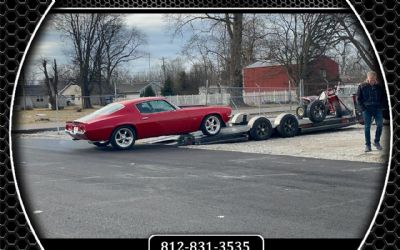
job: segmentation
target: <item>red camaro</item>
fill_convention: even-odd
[[[87,140],[100,147],[108,145],[110,142],[113,147],[120,149],[126,149],[132,147],[137,139],[169,135],[185,134],[200,130],[206,135],[217,135],[221,129],[229,120],[231,113],[231,107],[208,106],[202,107],[187,107],[181,108],[174,105],[169,102],[164,98],[158,97],[149,97],[113,103],[75,121],[68,121],[65,128],[66,132],[76,140]]]

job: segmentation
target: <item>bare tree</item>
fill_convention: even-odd
[[[227,13],[223,14],[207,14],[195,15],[168,15],[167,18],[173,24],[174,30],[174,35],[182,33],[188,27],[198,34],[214,34],[215,30],[220,31],[221,26],[226,31],[228,44],[224,45],[228,47],[229,51],[225,51],[225,55],[227,64],[229,82],[231,87],[237,87],[235,93],[230,93],[237,98],[235,98],[236,105],[240,105],[244,103],[243,101],[242,90],[240,89],[243,85],[242,78],[242,69],[243,65],[242,60],[243,22],[243,13],[235,13],[231,14]],[[218,51],[212,50],[210,48],[209,52],[218,53]],[[201,24],[196,25],[197,21]]]
[[[333,15],[326,14],[305,13],[301,14],[283,14],[270,18],[273,33],[270,37],[266,44],[270,47],[268,53],[265,57],[282,65],[284,65],[293,83],[297,84],[301,79],[305,79],[308,72],[308,68],[309,63],[324,54],[330,49],[336,45],[339,41],[337,34],[338,23]]]
[[[145,55],[138,49],[146,43],[145,35],[134,27],[128,28],[124,27],[123,20],[121,15],[110,15],[101,25],[101,38],[104,45],[104,65],[105,77],[107,84],[112,85],[111,80],[114,71],[120,65],[140,58]]]
[[[243,65],[246,66],[259,60],[263,49],[264,42],[269,36],[273,35],[268,26],[269,22],[267,18],[271,17],[271,14],[244,14],[243,31]]]
[[[376,65],[377,65],[375,56],[369,42],[363,32],[363,30],[360,26],[356,18],[346,14],[341,15],[336,15],[336,19],[340,26],[341,30],[339,34],[340,39],[345,42],[349,42],[355,47],[363,61],[367,64],[370,69],[376,70]]]
[[[42,57],[41,62],[41,63],[39,67],[40,69],[44,74],[45,79],[44,80],[45,85],[48,93],[49,99],[49,105],[50,103],[52,109],[55,110],[57,107],[57,98],[58,90],[59,74],[56,59],[53,60],[52,69],[52,73],[48,71],[47,67],[48,63],[48,59]]]
[[[57,29],[63,32],[66,37],[67,38],[72,41],[74,50],[73,59],[79,67],[79,81],[82,93],[82,108],[90,108],[92,107],[90,99],[90,82],[93,72],[92,58],[95,53],[95,51],[100,40],[98,34],[100,23],[105,15],[92,13],[90,14],[83,14],[71,13],[69,14],[63,14],[57,15],[55,20]]]
[[[104,84],[111,86],[111,79],[117,67],[127,62],[141,57],[138,48],[145,43],[144,35],[134,28],[129,30],[124,27],[123,19],[121,14],[101,14],[97,13],[87,14],[80,14],[73,13],[69,14],[57,15],[55,19],[57,29],[63,31],[65,37],[72,41],[74,50],[72,55],[72,59],[79,67],[79,77],[78,81],[82,90],[82,108],[91,108],[90,95],[96,86],[100,96],[103,92]]]

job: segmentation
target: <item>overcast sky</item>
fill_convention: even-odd
[[[161,14],[126,14],[125,20],[128,26],[134,26],[146,35],[148,43],[142,47],[143,51],[150,52],[150,65],[159,65],[163,56],[168,59],[172,59],[180,55],[181,49],[191,34],[187,34],[182,38],[177,38],[173,39],[168,31],[168,27]],[[70,41],[63,38],[61,33],[56,30],[51,22],[46,22],[40,29],[35,38],[29,51],[29,55],[26,62],[27,67],[26,71],[35,71],[36,73],[35,65],[41,57],[56,58],[58,64],[71,64],[71,58],[67,55],[71,53],[72,45]],[[149,57],[145,57],[134,61],[125,65],[125,68],[129,69],[132,73],[143,72],[147,71],[149,67]],[[31,77],[32,74],[27,73],[27,77]]]

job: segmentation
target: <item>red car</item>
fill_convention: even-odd
[[[133,146],[136,140],[146,138],[167,135],[174,135],[190,133],[200,130],[206,135],[217,135],[225,124],[229,121],[231,113],[231,107],[213,106],[189,107],[180,108],[168,102],[165,98],[157,97],[149,97],[112,103],[86,116],[74,121],[67,121],[65,131],[72,136],[74,140],[87,140],[97,146],[101,147],[109,144],[118,149],[127,149]]]

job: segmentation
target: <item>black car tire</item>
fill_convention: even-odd
[[[264,117],[260,117],[254,122],[249,132],[250,138],[257,141],[262,140],[266,140],[270,138],[272,134],[273,130],[271,123],[268,119]]]
[[[308,107],[307,113],[308,115],[310,120],[314,123],[318,123],[323,121],[326,117],[326,106],[324,102],[320,100],[314,100]]]
[[[122,126],[115,129],[112,134],[110,140],[111,145],[116,149],[123,150],[129,149],[135,144],[136,136],[135,130],[130,126]]]
[[[213,114],[209,115],[207,115],[202,121],[200,127],[201,130],[204,135],[210,136],[214,136],[220,133],[221,129],[223,125],[223,122],[219,115]]]
[[[297,135],[299,131],[299,126],[298,121],[294,115],[290,114],[285,114],[280,121],[279,125],[277,126],[277,130],[280,136],[284,138],[289,137],[293,137]]]

